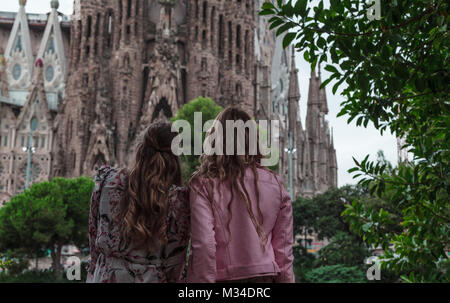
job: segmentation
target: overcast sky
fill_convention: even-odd
[[[336,116],[340,108],[340,104],[344,99],[339,95],[339,91],[334,95],[331,93],[332,85],[328,85],[326,88],[329,110],[328,119],[333,130],[334,136],[334,142],[337,153],[338,169],[338,186],[355,183],[350,174],[346,173],[348,169],[354,166],[352,156],[359,160],[363,159],[367,154],[371,155],[370,159],[374,159],[378,150],[383,150],[387,159],[394,164],[397,162],[396,139],[388,132],[381,136],[377,130],[370,124],[367,128],[361,127],[356,127],[354,122],[348,126],[346,122],[348,118],[345,116],[337,118]],[[305,124],[306,108],[308,94],[310,71],[310,66],[303,58],[302,53],[296,53],[296,63],[299,70],[300,94],[301,94],[300,107],[303,128]],[[27,13],[48,13],[50,10],[50,0],[28,0],[26,7]],[[18,11],[19,5],[17,0],[1,0],[0,11]],[[59,11],[65,14],[72,14],[73,10],[73,0],[60,0]],[[327,79],[330,74],[326,71],[322,71],[322,80]]]

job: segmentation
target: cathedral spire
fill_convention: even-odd
[[[20,7],[15,19],[7,45],[5,53],[5,57],[8,63],[8,68],[11,75],[12,84],[16,83],[18,87],[22,88],[27,86],[33,73],[33,68],[34,58],[32,50],[31,41],[27,17],[25,10],[26,0],[19,0]]]
[[[318,106],[319,101],[319,97],[318,93],[320,84],[318,82],[319,78],[316,75],[316,74],[315,70],[311,70],[309,86],[308,97],[308,109],[312,107]]]
[[[334,136],[333,127],[331,127],[331,146],[334,146]]]
[[[34,72],[30,88],[30,92],[28,94],[27,99],[24,105],[21,109],[21,111],[17,120],[16,128],[19,130],[24,125],[29,125],[29,119],[34,116],[40,116],[36,114],[39,113],[45,117],[46,123],[50,126],[53,120],[50,114],[47,100],[44,85],[44,65],[42,59],[38,58],[35,63]]]
[[[319,92],[319,107],[320,111],[324,113],[324,114],[328,114],[328,108],[326,95],[325,90],[325,88],[320,88],[321,83],[322,85],[321,79],[321,75],[320,64],[319,66],[318,86]]]
[[[50,2],[52,10],[57,10],[59,7],[59,1],[57,0],[53,0]]]
[[[298,104],[300,97],[298,79],[298,70],[295,64],[295,49],[296,48],[292,47],[291,63],[291,67],[289,79],[288,100],[289,129],[292,131],[296,128],[296,122],[299,114],[298,111]],[[296,135],[295,133],[294,131],[294,135]]]
[[[49,15],[43,37],[38,52],[38,58],[42,59],[44,67],[46,86],[55,90],[65,81],[67,72],[67,65],[63,42],[63,38],[58,16],[57,10],[59,6],[59,2],[57,0],[53,0],[50,2],[52,10]]]
[[[298,69],[296,68],[295,59],[295,49],[293,46],[292,49],[291,64],[290,75],[290,79],[288,95],[289,100],[294,99],[298,102],[300,95],[298,81]]]
[[[325,88],[320,89],[321,83],[322,85],[321,79],[321,75],[320,64],[318,67],[318,76],[315,71],[316,70],[311,70],[311,75],[310,80],[308,100],[308,107],[318,107],[319,111],[325,114],[328,114],[328,108],[326,95]]]

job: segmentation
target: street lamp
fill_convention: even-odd
[[[27,146],[22,148],[24,152],[28,152],[27,164],[26,173],[26,181],[25,188],[27,189],[29,188],[31,173],[31,161],[32,153],[36,152],[34,146],[33,148],[32,140],[33,140],[32,136],[33,132],[37,129],[38,125],[38,121],[36,117],[31,118],[30,127],[30,131]]]
[[[289,161],[289,191],[291,199],[292,202],[294,200],[293,185],[293,155],[296,151],[296,148],[293,147],[293,144],[292,131],[289,131],[289,148],[285,148],[284,151],[288,153]]]

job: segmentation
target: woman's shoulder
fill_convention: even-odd
[[[197,192],[202,191],[207,191],[208,187],[213,187],[217,185],[217,178],[209,178],[205,176],[195,176],[190,180],[189,184],[189,188]]]
[[[124,168],[113,167],[109,165],[102,165],[97,171],[97,173],[94,179],[96,181],[107,183],[111,186],[116,186],[120,189],[124,189],[126,186],[126,182],[128,175],[128,169]]]
[[[277,184],[283,184],[283,180],[280,175],[276,172],[272,170],[267,167],[261,165],[257,165],[256,167],[256,171],[258,175],[258,180],[262,182]],[[249,177],[253,177],[252,169],[250,167],[247,172]]]

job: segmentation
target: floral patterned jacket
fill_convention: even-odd
[[[126,169],[121,170],[107,166],[101,166],[95,179],[95,185],[91,199],[89,226],[90,256],[88,264],[88,282],[122,282],[127,283],[140,282],[144,283],[155,282],[163,283],[168,282],[179,282],[184,268],[190,232],[189,199],[188,190],[183,187],[172,186],[169,192],[169,210],[167,218],[167,229],[168,243],[158,251],[150,254],[146,250],[133,248],[129,243],[122,245],[119,230],[112,220],[114,215],[118,210],[119,203],[125,191],[125,183],[127,179],[127,173]]]

